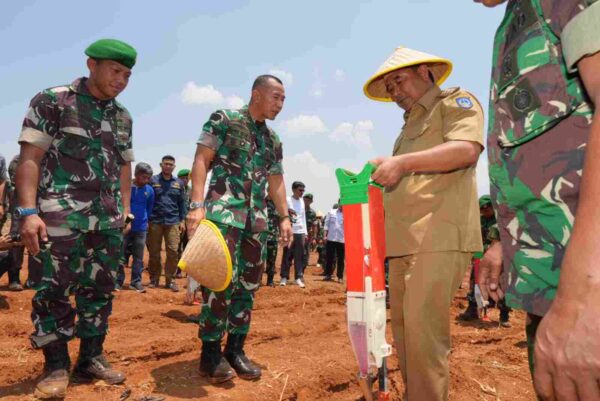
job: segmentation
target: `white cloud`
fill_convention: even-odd
[[[288,72],[278,68],[274,68],[270,70],[269,69],[269,74],[273,75],[277,77],[282,80],[285,86],[289,86],[293,84],[293,74],[290,72]]]
[[[227,98],[226,99],[226,103],[227,107],[233,109],[237,109],[242,108],[245,104],[245,100],[238,96],[231,96]]]
[[[308,136],[326,132],[327,128],[319,116],[313,115],[301,115],[282,122],[279,129],[283,134],[290,136]]]
[[[361,149],[372,149],[371,135],[374,129],[374,123],[370,120],[362,120],[364,121],[359,121],[355,124],[344,122],[340,124],[330,133],[329,138],[336,143],[345,143],[351,146],[355,146]]]
[[[193,105],[203,105],[215,107],[225,107],[234,109],[242,107],[246,102],[240,97],[235,95],[225,96],[211,84],[200,86],[191,80],[190,82],[186,83],[181,93],[181,99],[183,103]]]
[[[344,81],[346,76],[344,70],[340,69],[336,69],[334,76],[335,81],[340,82]]]

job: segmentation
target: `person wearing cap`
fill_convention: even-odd
[[[120,40],[102,39],[91,44],[85,51],[90,76],[77,79],[70,84],[43,90],[31,100],[18,141],[20,145],[20,160],[16,173],[17,207],[14,215],[19,218],[22,240],[29,252],[29,279],[35,292],[32,302],[32,318],[34,330],[30,337],[33,347],[44,351],[45,363],[44,375],[34,392],[40,398],[64,397],[68,386],[70,361],[67,344],[75,335],[81,339],[79,357],[72,374],[73,380],[84,381],[100,379],[109,384],[122,383],[126,377],[112,368],[103,354],[103,344],[107,333],[116,275],[122,251],[122,229],[130,208],[131,163],[134,159],[132,147],[132,119],[127,109],[115,99],[127,86],[137,54],[134,48]],[[75,295],[76,309],[68,301],[71,294]]]
[[[439,86],[451,74],[452,64],[449,60],[404,47],[398,47],[364,86],[365,95],[373,100],[396,103],[404,112],[404,126],[393,147],[393,155],[372,160],[377,167],[371,178],[386,188],[384,197],[386,242],[389,270],[392,329],[406,390],[405,401],[448,400],[448,356],[450,348],[449,308],[454,295],[471,260],[472,253],[482,251],[475,167],[483,147],[483,113],[480,104],[472,94],[460,88],[441,90]]]
[[[180,234],[184,227],[184,222],[187,211],[185,196],[185,185],[181,180],[173,175],[175,164],[175,158],[170,155],[164,155],[160,161],[161,172],[151,178],[150,183],[155,193],[155,200],[148,231],[148,240],[149,258],[148,267],[150,278],[149,288],[158,288],[162,270],[161,255],[162,246],[164,241],[166,252],[166,259],[164,265],[165,288],[178,293],[179,287],[175,280],[178,258],[178,251],[180,240]]]
[[[491,84],[488,153],[491,194],[497,214],[501,243],[487,251],[492,258],[493,276],[482,278],[493,299],[501,298],[505,292],[508,305],[527,312],[526,332],[530,365],[538,398],[544,400],[571,401],[599,399],[600,361],[600,305],[595,296],[599,289],[598,272],[600,215],[597,210],[600,199],[599,152],[600,116],[594,109],[600,102],[600,2],[579,0],[531,1],[509,1],[494,40]],[[476,0],[489,7],[498,6],[503,0]],[[498,283],[498,276],[503,266],[505,278]]]
[[[134,179],[131,191],[130,207],[133,220],[130,226],[124,233],[124,256],[121,262],[117,276],[117,285],[122,288],[125,278],[124,267],[125,261],[129,260],[129,256],[133,256],[130,284],[130,288],[135,290],[139,293],[147,292],[142,284],[142,274],[144,267],[143,263],[144,249],[145,249],[149,218],[152,212],[154,203],[154,191],[149,184],[153,172],[151,166],[144,162],[140,162],[135,166],[134,175]]]
[[[316,212],[310,207],[314,200],[313,194],[307,192],[303,197],[305,208],[306,219],[307,229],[307,235],[304,246],[304,251],[303,264],[305,268],[309,265],[309,258],[311,249],[316,243]]]
[[[200,372],[214,383],[231,380],[236,373],[240,378],[251,380],[261,377],[261,369],[244,354],[245,340],[250,329],[251,315],[256,289],[260,286],[266,253],[266,242],[269,235],[266,197],[267,191],[274,203],[279,215],[279,225],[282,244],[287,245],[292,234],[286,199],[283,171],[283,149],[279,137],[266,123],[267,119],[274,120],[282,109],[285,98],[285,90],[280,79],[272,75],[261,75],[254,80],[249,105],[233,110],[216,110],[204,125],[197,145],[191,174],[192,190],[190,210],[185,221],[190,239],[202,219],[206,218],[218,228],[226,241],[232,261],[232,279],[225,291],[215,291],[202,287],[203,301],[199,320],[202,349],[200,360]],[[205,198],[205,185],[209,169],[212,173]],[[225,350],[221,349],[221,342],[227,332]]]
[[[318,256],[316,267],[319,268],[323,268],[325,265],[325,248],[324,225],[324,216],[322,211],[318,210],[316,213],[315,227],[316,237],[316,249]]]
[[[305,191],[305,184],[299,181],[292,182],[292,195],[287,198],[287,205],[289,213],[292,217],[293,240],[290,245],[283,248],[283,252],[280,273],[280,286],[286,286],[288,282],[292,260],[294,264],[295,282],[301,288],[305,288],[304,275],[304,244],[308,233],[306,219],[306,210],[304,201],[302,197]]]

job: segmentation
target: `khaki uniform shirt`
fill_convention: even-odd
[[[445,173],[411,173],[403,177],[395,187],[386,189],[384,200],[386,219],[386,244],[388,256],[401,256],[424,252],[456,251],[465,252],[482,252],[482,245],[475,165],[467,168]],[[442,91],[435,85],[413,107],[410,112],[405,113],[405,124],[394,146],[393,156],[427,150],[449,141],[458,140],[477,142],[483,146],[483,115],[481,106],[475,97],[467,92],[458,88]]]

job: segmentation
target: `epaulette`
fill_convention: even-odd
[[[453,87],[443,90],[439,95],[439,97],[444,98],[448,97],[456,93],[462,89],[459,87]]]

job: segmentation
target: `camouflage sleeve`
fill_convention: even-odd
[[[18,140],[19,143],[28,143],[47,151],[59,129],[60,113],[55,98],[49,93],[45,91],[36,95],[31,101],[22,126],[22,130]]]
[[[500,236],[498,226],[497,224],[493,224],[489,229],[488,232],[487,239],[489,242],[496,241],[500,241]]]
[[[284,171],[282,162],[283,158],[283,153],[282,144],[275,132],[272,132],[272,134],[275,138],[274,142],[274,156],[273,161],[268,167],[267,165],[269,175],[283,175]]]
[[[204,124],[202,132],[197,142],[198,145],[205,146],[215,151],[217,151],[222,145],[224,141],[228,126],[228,120],[226,115],[223,110],[218,110],[211,115],[208,121]]]
[[[135,156],[133,151],[132,136],[132,119],[130,114],[127,110],[123,110],[118,116],[117,131],[119,146],[118,146],[120,154],[125,162],[131,162],[135,160]]]
[[[573,72],[577,69],[576,65],[578,61],[587,56],[592,55],[600,51],[600,24],[597,22],[600,21],[600,2],[594,2],[597,0],[588,0],[587,3],[594,3],[575,15],[565,26],[561,33],[560,32],[565,60],[570,71]],[[564,3],[570,3],[568,0]]]
[[[4,157],[1,154],[0,156],[0,182],[6,182],[8,178],[7,175],[6,161]]]
[[[479,143],[482,147],[484,146],[483,137],[483,112],[480,104],[474,96],[465,91],[459,91],[443,100],[443,135],[445,141],[458,140],[475,142]]]

